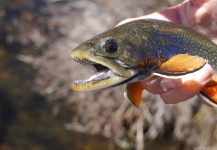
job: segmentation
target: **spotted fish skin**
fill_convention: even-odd
[[[85,64],[91,64],[101,73],[91,77],[90,79],[84,81],[74,82],[72,85],[72,89],[78,91],[88,91],[100,90],[126,83],[125,96],[128,99],[136,106],[140,106],[140,101],[143,88],[142,87],[141,81],[153,75],[163,76],[168,78],[179,77],[196,71],[203,67],[207,62],[214,68],[214,75],[212,79],[201,92],[201,96],[210,104],[217,107],[217,45],[207,38],[199,33],[189,28],[163,21],[157,20],[149,19],[147,20],[137,20],[116,27],[98,35],[83,43],[74,49],[71,55],[73,59]],[[104,71],[108,69],[109,71]]]
[[[171,58],[171,56],[173,56],[179,54],[185,54],[196,55],[208,60],[209,63],[213,68],[216,73],[217,69],[217,45],[201,34],[189,28],[178,25],[164,21],[155,20],[149,19],[151,20],[140,20],[130,23],[132,24],[128,27],[134,29],[132,30],[128,29],[130,37],[131,35],[134,41],[138,40],[140,44],[142,44],[146,43],[149,48],[149,50],[154,49],[150,52],[153,56],[156,55],[156,51],[159,53],[161,61],[164,62]],[[143,40],[145,39],[146,41]]]

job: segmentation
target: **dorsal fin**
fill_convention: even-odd
[[[145,19],[145,20],[158,23],[169,24],[175,24],[167,21],[155,19]]]

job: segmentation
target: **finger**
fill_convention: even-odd
[[[188,99],[198,94],[202,89],[209,81],[212,77],[213,73],[213,70],[210,65],[206,64],[203,68],[196,72],[189,75],[184,76],[182,79],[182,85],[178,88],[173,89],[169,90],[168,91],[161,94],[160,95],[164,102],[168,104],[172,104],[187,100]]]
[[[156,76],[153,77],[143,82],[143,89],[144,89],[154,94],[161,94],[167,91],[180,87],[182,84],[182,83],[181,79],[172,79],[164,78]]]
[[[188,99],[189,99],[194,96],[198,93],[200,92],[200,91],[203,87],[203,85],[193,80],[189,80],[184,83],[183,84],[180,88],[169,91],[164,93],[160,95],[163,100],[166,104],[173,104],[184,101]]]
[[[151,93],[155,94],[159,94],[163,93],[163,90],[160,85],[160,81],[162,80],[162,77],[155,76],[147,80],[145,80],[142,84],[143,89],[144,89],[150,92]]]
[[[163,10],[147,15],[139,17],[133,18],[129,18],[124,20],[119,23],[118,24],[117,26],[133,21],[141,19],[151,19],[149,18],[155,19],[167,21],[172,22],[177,22],[175,21],[177,17],[175,16],[178,16],[174,14],[176,14],[176,12],[174,8],[168,8],[164,10]],[[173,15],[171,15],[172,13]]]

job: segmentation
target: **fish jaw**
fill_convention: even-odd
[[[128,69],[123,67],[123,64],[110,58],[103,57],[102,55],[96,53],[96,50],[88,45],[89,44],[82,44],[76,48],[72,51],[71,56],[74,60],[84,65],[91,66],[94,68],[95,74],[90,77],[89,79],[83,80],[78,80],[73,82],[71,86],[74,91],[96,91],[108,88],[108,87],[112,87],[121,83],[127,80],[136,74],[135,71]]]
[[[89,91],[97,91],[102,90],[107,88],[112,87],[119,84],[123,82],[128,79],[118,76],[114,76],[114,75],[112,72],[109,77],[109,75],[107,75],[103,77],[102,75],[101,79],[99,76],[99,78],[91,79],[91,76],[89,79],[85,80],[78,80],[73,82],[71,86],[72,90],[80,92],[78,91],[84,91],[82,92]]]

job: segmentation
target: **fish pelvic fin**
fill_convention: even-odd
[[[142,87],[142,83],[140,82],[132,82],[134,83],[130,83],[126,85],[124,93],[125,98],[127,98],[134,106],[139,107],[140,105],[141,97],[143,89]]]
[[[215,74],[211,80],[202,90],[200,93],[200,96],[209,104],[215,107],[217,107],[217,74]]]
[[[207,62],[207,60],[206,60],[201,57],[197,56],[193,56],[186,54],[178,54],[172,57],[167,61],[162,64],[161,64],[160,68],[155,71],[154,74],[164,75],[169,76],[178,76],[183,75],[194,72],[198,70],[204,66]]]

